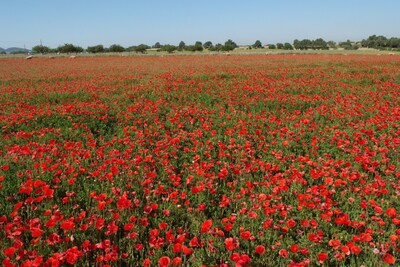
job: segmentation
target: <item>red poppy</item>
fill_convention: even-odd
[[[393,257],[394,256],[388,253],[387,253],[383,256],[383,260],[382,258],[383,262],[384,262],[388,264],[394,264],[396,261],[397,260]]]
[[[203,222],[201,226],[201,232],[204,233],[209,231],[213,223],[212,220],[207,220]]]
[[[279,255],[284,258],[288,258],[289,254],[287,250],[286,249],[283,249],[279,250]]]
[[[396,216],[396,212],[397,213],[395,208],[389,208],[386,210],[386,214],[390,217],[392,217],[392,218]]]
[[[318,256],[318,260],[320,264],[323,264],[326,260],[328,258],[328,254],[323,252],[324,253],[319,253]]]
[[[265,251],[266,250],[264,246],[260,245],[258,245],[255,249],[255,253],[259,255],[262,255]]]
[[[169,266],[170,262],[171,264],[171,259],[169,257],[165,256],[164,256],[160,258],[158,262],[160,267],[165,267]]]
[[[251,232],[249,231],[244,231],[240,233],[241,238],[247,240],[248,238],[249,240],[251,236]]]

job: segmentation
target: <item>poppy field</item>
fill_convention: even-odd
[[[364,266],[397,266],[400,258],[400,57],[369,55],[299,55],[237,55],[100,57],[9,59],[0,59],[0,261],[3,266]]]

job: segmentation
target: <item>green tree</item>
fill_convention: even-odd
[[[389,39],[388,42],[389,47],[393,49],[394,48],[400,48],[400,38],[397,38],[393,37]]]
[[[213,45],[211,41],[208,41],[204,43],[203,46],[205,49],[211,49],[209,48],[213,47]]]
[[[328,41],[327,44],[328,48],[335,49],[337,48],[337,46],[336,42],[332,41]]]
[[[49,47],[41,45],[37,45],[33,47],[32,46],[32,51],[35,53],[44,54],[48,53],[52,50]]]
[[[231,51],[238,47],[236,43],[230,39],[228,39],[224,44],[223,50],[226,51]]]
[[[216,44],[216,45],[209,48],[210,51],[223,51],[224,49],[224,45],[223,45],[219,43]]]
[[[79,53],[83,52],[83,48],[82,48],[78,46],[72,45],[74,44],[67,44],[69,43],[62,45],[57,48],[57,51],[61,53]]]
[[[156,42],[153,46],[153,48],[159,49],[160,47],[161,49],[161,44],[158,42]]]
[[[299,40],[297,39],[296,39],[293,41],[293,45],[295,49],[301,49],[301,44]]]
[[[186,45],[184,41],[180,41],[179,45],[178,43],[178,48],[177,49],[178,51],[182,51],[186,49]]]
[[[277,43],[276,46],[277,49],[283,49],[284,48],[284,44],[282,43]]]
[[[196,41],[194,45],[195,52],[196,51],[203,51],[203,46],[202,42],[198,41]]]
[[[103,45],[98,45],[94,46],[88,46],[87,48],[87,52],[90,53],[103,53],[105,50]]]
[[[360,47],[358,45],[354,43],[349,40],[345,41],[347,42],[341,42],[339,43],[339,47],[343,48],[345,50],[356,50]]]
[[[125,48],[118,44],[114,44],[112,45],[108,48],[109,53],[110,52],[115,52],[119,53],[120,52],[124,52],[125,50]]]
[[[261,41],[260,40],[256,40],[254,44],[253,43],[252,48],[258,49],[263,47]]]
[[[146,53],[147,49],[151,48],[147,45],[145,44],[141,44],[139,45],[135,47],[134,46],[134,51],[138,53]]]
[[[328,48],[327,42],[321,38],[319,38],[313,41],[312,42],[312,48],[315,49],[327,50]]]
[[[161,46],[160,50],[163,51],[167,51],[165,52],[171,53],[175,51],[176,49],[177,51],[177,47],[173,45],[167,44],[162,46]]]
[[[293,50],[293,46],[289,43],[285,42],[287,43],[284,43],[283,49],[286,50]]]

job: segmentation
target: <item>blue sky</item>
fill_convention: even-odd
[[[98,44],[107,46],[116,43],[126,47],[143,43],[152,45],[156,42],[173,44],[177,45],[181,40],[190,45],[198,40],[204,42],[209,40],[215,43],[223,43],[229,38],[239,44],[253,44],[257,39],[264,43],[291,42],[295,39],[313,39],[321,37],[328,41],[360,40],[374,34],[384,35],[388,37],[400,37],[400,0],[229,0],[204,0],[200,1],[174,0],[107,0],[5,0],[0,2],[1,11],[0,20],[0,47],[23,46],[29,48],[41,42],[51,48],[68,42],[85,47]]]

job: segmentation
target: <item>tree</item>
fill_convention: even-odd
[[[293,45],[295,49],[300,49],[301,45],[299,40],[297,39],[296,38],[293,42]]]
[[[388,43],[389,47],[393,49],[394,48],[400,48],[400,38],[395,38],[393,37],[389,39]]]
[[[276,45],[272,44],[269,44],[268,47],[270,49],[276,49]]]
[[[178,46],[177,50],[180,51],[185,50],[187,46],[186,45],[184,41],[181,41],[178,45]]]
[[[256,40],[254,44],[253,43],[252,48],[259,49],[257,48],[262,48],[263,47],[261,41],[260,40]]]
[[[171,53],[176,50],[177,50],[177,47],[173,45],[166,44],[166,45],[161,46],[160,50],[163,51],[167,51],[165,52]]]
[[[194,45],[195,52],[196,51],[203,51],[203,46],[202,42],[198,41],[196,41]]]
[[[337,48],[337,46],[336,42],[332,41],[328,41],[327,44],[328,48],[335,49]]]
[[[277,49],[283,49],[284,47],[283,43],[277,43],[276,46]]]
[[[146,50],[150,48],[148,45],[145,44],[141,44],[139,45],[135,47],[134,46],[134,51],[138,53],[146,53]]]
[[[284,50],[293,50],[293,46],[289,43],[286,42],[283,47]]]
[[[87,48],[87,52],[90,53],[101,53],[105,52],[105,50],[103,46],[104,45],[98,45],[94,46],[88,46]]]
[[[64,44],[63,46],[59,46],[57,49],[58,52],[63,53],[79,53],[83,52],[83,48],[82,48],[78,46],[74,46],[73,44]]]
[[[218,43],[216,45],[209,48],[210,51],[220,51],[224,50],[224,46],[222,44]]]
[[[49,47],[41,45],[37,45],[33,47],[32,46],[32,51],[35,53],[45,54],[50,52],[52,50]]]
[[[109,52],[124,52],[125,50],[125,48],[118,44],[115,44],[111,45],[108,49]]]
[[[205,49],[210,49],[213,45],[211,41],[208,41],[204,43],[203,46]]]
[[[313,41],[312,42],[312,48],[315,49],[319,49],[326,50],[328,49],[327,42],[321,38],[319,38]]]
[[[231,51],[238,47],[236,43],[230,39],[228,39],[225,43],[223,49],[225,51]]]
[[[341,42],[339,43],[339,47],[343,48],[345,50],[357,50],[359,48],[357,44],[355,44],[349,40],[345,41],[347,42]]]
[[[153,48],[159,49],[160,47],[161,49],[161,44],[158,42],[156,42],[153,46]]]

